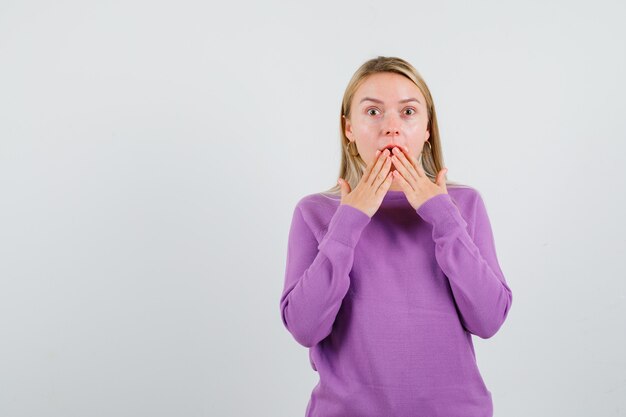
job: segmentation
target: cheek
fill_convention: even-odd
[[[367,119],[367,118],[359,120],[358,127],[359,129],[366,130],[371,129],[373,125],[374,126],[378,124],[377,120],[373,118]]]
[[[416,135],[422,137],[425,133],[427,129],[427,125],[425,122],[419,121],[413,121],[415,122],[408,123],[406,127],[408,132],[410,132],[414,135]]]
[[[362,123],[354,127],[354,131],[362,138],[371,138],[376,136],[376,134],[379,130],[376,126],[375,124],[369,123]]]

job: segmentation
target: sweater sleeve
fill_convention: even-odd
[[[485,339],[492,337],[499,329],[505,320],[512,303],[512,293],[501,270],[497,259],[493,234],[484,203],[478,192],[476,192],[473,237],[467,232],[467,223],[449,194],[439,194],[427,200],[416,211],[421,217],[432,225],[432,236],[435,243],[435,251],[437,262],[448,279],[459,311],[462,325],[471,333]]]
[[[303,346],[312,347],[329,335],[343,299],[347,292],[350,284],[349,273],[352,268],[355,248],[362,232],[371,219],[367,214],[350,205],[340,204],[330,221],[326,233],[319,243],[314,234],[306,222],[301,208],[297,205],[294,211],[288,239],[284,287],[280,302],[281,317],[285,326],[297,341]]]

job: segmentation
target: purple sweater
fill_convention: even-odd
[[[448,185],[448,194],[436,195],[425,202],[415,211],[402,191],[388,191],[379,209],[372,217],[349,205],[340,205],[340,197],[322,193],[307,195],[296,204],[289,233],[284,288],[280,301],[281,316],[285,326],[298,343],[308,348],[311,367],[319,373],[319,382],[313,389],[306,411],[306,417],[490,417],[494,414],[491,393],[486,387],[478,369],[471,334],[487,339],[494,335],[504,322],[512,304],[512,293],[498,264],[492,231],[484,203],[478,191],[472,187]]]

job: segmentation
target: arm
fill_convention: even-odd
[[[491,227],[483,200],[478,192],[476,192],[474,229],[473,236],[469,235],[466,228],[467,224],[449,194],[439,194],[427,200],[416,210],[419,215],[433,226],[433,237],[437,262],[444,273],[448,277],[455,301],[460,312],[461,323],[471,333],[485,339],[489,338],[497,332],[505,320],[512,303],[512,293],[507,284],[496,257],[495,245]]]
[[[281,316],[285,326],[299,343],[307,347],[314,346],[330,334],[335,319],[350,284],[349,273],[352,269],[354,250],[362,231],[371,219],[367,214],[349,205],[340,204],[330,221],[325,235],[319,244],[304,218],[300,207],[296,205],[289,233],[284,288],[280,301]]]

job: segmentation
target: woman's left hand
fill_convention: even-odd
[[[445,174],[448,168],[444,168],[437,174],[435,183],[428,177],[422,167],[413,156],[409,154],[408,150],[402,146],[402,151],[399,147],[395,147],[393,152],[392,161],[396,169],[394,173],[394,177],[400,184],[409,202],[416,210],[427,200],[439,194],[447,194],[447,190],[445,182]]]

